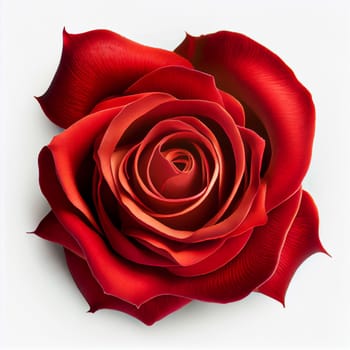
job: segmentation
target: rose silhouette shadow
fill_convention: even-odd
[[[63,273],[68,275],[66,276],[70,276],[70,275],[66,262],[64,251],[61,246],[60,246],[56,244],[48,244],[45,248],[46,254],[49,255],[52,260],[59,271],[60,273],[65,272]],[[74,283],[72,279],[70,277],[70,280]]]

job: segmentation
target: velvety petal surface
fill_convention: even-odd
[[[258,43],[241,34],[223,31],[212,34],[195,37],[188,35],[175,51],[191,61],[195,68],[209,73],[215,76],[218,87],[238,98],[242,103],[250,108],[266,130],[271,146],[271,159],[264,177],[268,185],[266,208],[270,210],[297,191],[309,165],[311,154],[314,131],[314,106],[309,92],[302,86],[293,73],[279,57]],[[254,121],[246,121],[254,129]]]
[[[38,100],[46,115],[55,123],[64,129],[90,112],[96,103],[111,95],[120,95],[128,86],[147,73],[159,67],[170,65],[177,65],[191,67],[190,63],[185,59],[172,52],[161,49],[148,47],[137,43],[108,30],[95,30],[79,34],[70,34],[63,30],[63,49],[61,59],[56,73],[48,90]]]
[[[210,273],[221,268],[230,261],[234,259],[244,248],[251,237],[252,229],[237,236],[233,237],[223,240],[221,246],[212,253],[211,255],[199,262],[188,266],[173,266],[167,267],[167,270],[179,276],[190,277],[196,276],[203,275]]]
[[[320,252],[326,253],[319,239],[318,230],[319,222],[317,209],[313,200],[307,192],[303,191],[302,201],[297,215],[289,231],[281,253],[277,268],[271,278],[256,290],[271,297],[279,301],[284,305],[285,296],[289,283],[298,267],[310,256],[315,253]]]
[[[67,264],[74,280],[90,306],[90,313],[104,308],[118,310],[127,313],[148,325],[150,325],[164,317],[189,303],[192,300],[171,295],[164,295],[156,297],[137,307],[113,296],[105,294],[100,286],[93,276],[88,266],[84,260],[73,254],[69,251],[65,250]]]
[[[179,99],[200,99],[215,102],[224,105],[221,94],[216,87],[214,78],[210,75],[199,71],[179,66],[170,66],[166,67],[162,67],[147,74],[137,81],[124,92],[126,94],[131,94],[147,92],[163,92],[168,93]]]

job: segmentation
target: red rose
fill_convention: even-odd
[[[93,310],[111,308],[129,313],[147,324],[151,324],[194,299],[224,303],[241,299],[253,291],[259,291],[282,302],[291,277],[302,261],[315,252],[324,251],[319,240],[317,210],[311,197],[300,187],[310,161],[314,131],[314,107],[309,93],[297,80],[292,71],[274,54],[249,38],[237,33],[223,32],[197,37],[188,36],[174,52],[143,46],[109,31],[97,30],[75,35],[64,32],[63,52],[57,72],[47,92],[38,99],[47,116],[58,125],[66,129],[45,146],[39,156],[40,186],[52,209],[36,230],[37,235],[60,244],[65,248],[67,262],[74,279]]]

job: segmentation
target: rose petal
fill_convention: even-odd
[[[110,295],[105,294],[100,286],[93,276],[88,266],[84,260],[66,250],[65,251],[67,264],[75,282],[90,306],[90,313],[104,308],[118,310],[126,313],[138,319],[148,325],[150,325],[187,304],[192,300],[171,295],[164,295],[156,297],[138,307],[128,303]]]
[[[61,184],[57,177],[57,173],[56,166],[52,153],[48,147],[44,147],[40,152],[38,161],[39,167],[39,182],[41,190],[44,195],[48,201],[55,215],[60,222],[60,212],[71,212],[78,217],[88,225],[96,229],[96,225],[92,224],[90,219],[85,216],[79,209],[74,206],[65,193]]]
[[[166,240],[160,236],[151,238],[142,231],[133,231],[132,235],[145,246],[150,248],[153,251],[157,252],[162,256],[169,257],[177,263],[166,267],[166,269],[179,276],[193,276],[202,275],[216,270],[220,268],[239,254],[246,244],[251,236],[252,229],[238,236],[226,239],[200,242],[198,243],[187,245],[183,243]]]
[[[240,133],[245,146],[246,162],[246,177],[247,185],[243,187],[243,193],[237,204],[237,200],[235,201],[236,192],[232,191],[227,198],[225,202],[220,207],[217,213],[206,225],[216,224],[230,206],[235,208],[231,208],[232,213],[227,214],[226,217],[227,225],[231,224],[232,229],[235,229],[233,222],[241,223],[249,212],[260,185],[260,173],[261,165],[265,144],[264,140],[257,135],[256,133],[249,129],[239,127]],[[239,222],[237,216],[241,218]]]
[[[314,106],[309,93],[298,81],[293,73],[277,56],[267,49],[244,35],[228,32],[218,32],[218,33],[197,37],[187,36],[175,51],[190,60],[196,68],[215,75],[217,86],[236,97],[250,108],[261,121],[267,131],[271,145],[271,161],[264,177],[268,185],[266,208],[270,210],[297,191],[309,165],[311,154],[314,131]]]
[[[123,147],[131,142],[128,139],[124,140],[124,144],[120,144],[123,136],[125,137],[124,133],[127,133],[128,138],[132,139],[131,145],[135,145],[144,137],[147,130],[144,125],[143,128],[132,128],[131,125],[135,125],[137,120],[142,117],[145,113],[166,101],[173,100],[174,98],[168,94],[160,93],[154,93],[126,106],[120,114],[118,114],[118,117],[111,121],[100,143],[96,156],[100,170],[115,196],[118,197],[118,193],[114,179],[111,163],[112,156],[116,148],[116,146]]]
[[[177,65],[191,67],[189,62],[175,53],[160,49],[148,47],[129,40],[115,33],[105,30],[95,30],[79,34],[68,34],[64,29],[63,36],[63,49],[60,63],[51,85],[44,95],[38,98],[39,103],[48,117],[58,125],[65,128],[89,113],[97,102],[111,95],[119,94],[135,81],[149,72],[160,67],[170,65]]]
[[[120,224],[115,224],[115,218],[121,216],[117,209],[118,205],[114,197],[106,183],[99,177],[98,183],[96,184],[97,190],[95,203],[102,227],[110,245],[113,247],[114,251],[127,259],[144,265],[159,266],[169,266],[173,265],[173,261],[172,261],[150,251],[150,250],[131,242],[129,236],[120,230]]]
[[[317,209],[311,197],[307,192],[303,191],[303,196],[298,213],[289,231],[284,245],[281,254],[278,265],[276,270],[270,279],[259,287],[257,291],[269,296],[279,301],[284,305],[285,295],[290,282],[295,272],[302,262],[314,253],[321,252],[326,253],[319,239],[318,232],[318,216]]]
[[[223,240],[216,240],[206,241],[188,245],[188,244],[180,242],[168,240],[160,236],[152,236],[140,230],[132,230],[134,231],[127,233],[135,239],[148,249],[171,259],[177,264],[181,266],[189,266],[196,264],[212,255],[216,251],[225,243]]]
[[[229,112],[237,124],[237,125],[241,126],[245,126],[245,112],[243,107],[241,103],[235,98],[231,95],[225,92],[226,91],[219,90],[224,104],[225,109]]]
[[[55,164],[57,178],[70,202],[96,227],[98,226],[90,209],[85,198],[83,198],[91,189],[91,183],[92,175],[90,168],[88,173],[86,169],[92,166],[86,166],[87,161],[92,161],[92,147],[96,139],[105,129],[111,120],[121,110],[121,106],[104,111],[92,114],[79,121],[58,135],[54,137],[50,143],[46,148],[52,154],[52,158]],[[40,175],[45,179],[45,164],[41,164],[42,171]],[[44,160],[39,155],[39,162]],[[84,137],[80,137],[83,133]],[[84,188],[81,190],[82,184]]]
[[[96,104],[92,110],[91,110],[90,114],[100,111],[112,108],[124,106],[137,100],[153,94],[152,92],[147,92],[149,93],[143,93],[131,95],[124,96],[110,97],[106,98],[100,102]]]
[[[253,230],[249,230],[243,234],[225,239],[220,247],[215,251],[211,255],[197,263],[187,266],[173,266],[167,267],[167,270],[179,276],[187,277],[191,277],[195,276],[208,274],[222,267],[235,258],[244,248],[251,236]]]
[[[178,66],[170,66],[166,67],[162,67],[149,73],[142,77],[127,89],[123,94],[132,94],[144,92],[164,92],[170,94],[179,99],[200,99],[215,102],[223,106],[224,106],[222,98],[220,93],[216,87],[214,78],[208,74],[184,67]]]
[[[42,238],[61,245],[74,253],[79,256],[83,257],[80,247],[75,240],[62,226],[57,219],[51,210],[42,220],[34,232],[34,233]]]

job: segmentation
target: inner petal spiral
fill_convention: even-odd
[[[150,163],[148,176],[150,184],[156,188],[160,195],[166,198],[181,198],[190,197],[198,193],[203,186],[202,180],[203,176],[201,173],[200,165],[203,161],[199,156],[198,151],[195,151],[195,147],[193,147],[196,154],[192,154],[189,150],[181,148],[171,148],[163,150],[164,147],[160,146],[154,153]]]
[[[162,152],[165,159],[175,167],[176,169],[182,173],[187,173],[191,171],[193,166],[193,158],[191,154],[191,153],[186,150],[178,149],[171,149],[164,152]]]

